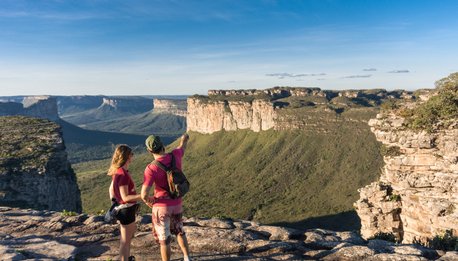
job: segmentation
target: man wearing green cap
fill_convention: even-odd
[[[144,179],[141,193],[141,197],[146,204],[152,208],[152,212],[153,234],[156,240],[160,245],[162,261],[166,261],[170,260],[171,252],[170,244],[172,235],[176,235],[178,243],[183,253],[184,261],[189,261],[189,248],[186,235],[183,229],[182,212],[182,198],[173,198],[169,197],[167,176],[166,172],[155,164],[149,163],[144,171]],[[152,135],[148,136],[145,142],[147,150],[151,153],[155,160],[165,166],[170,167],[172,163],[172,154],[174,158],[176,168],[182,170],[182,160],[189,138],[188,134],[184,134],[181,138],[179,146],[170,153],[165,153],[165,148],[159,136]],[[154,196],[149,198],[149,191],[154,183]]]

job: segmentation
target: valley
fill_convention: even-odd
[[[380,103],[390,99],[399,99],[403,92],[389,93],[383,90],[370,95],[365,91],[327,94],[319,89],[273,88],[263,92],[272,92],[259,100],[258,96],[240,95],[195,96],[188,99],[188,120],[196,119],[194,124],[187,125],[191,139],[184,160],[185,171],[192,184],[192,191],[185,199],[185,215],[203,217],[222,217],[253,220],[264,223],[300,227],[319,227],[337,230],[359,229],[359,220],[352,207],[358,196],[357,189],[378,179],[383,162],[380,144],[376,140],[367,123],[380,109]],[[105,175],[110,160],[101,160],[72,165],[78,176],[84,211],[90,213],[96,213],[107,207],[106,189],[111,180]],[[144,151],[136,156],[130,168],[139,192],[145,167],[153,158]],[[258,100],[271,108],[270,119],[249,110]],[[251,126],[260,126],[267,121],[272,122],[271,128],[250,130]],[[177,143],[172,143],[167,149],[172,149]],[[257,124],[256,116],[264,123]]]

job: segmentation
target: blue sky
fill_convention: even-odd
[[[458,1],[433,0],[353,1],[349,0],[257,1],[252,0],[166,1],[103,0],[83,1],[40,1],[0,0],[0,96],[9,95],[42,94],[65,95],[87,94],[124,95],[204,94],[209,89],[269,88],[275,86],[315,86],[324,89],[359,89],[366,88],[407,89],[432,88],[435,81],[458,70]]]

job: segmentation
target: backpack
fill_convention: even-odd
[[[170,167],[167,167],[163,164],[156,160],[154,160],[151,164],[155,165],[166,172],[168,184],[168,188],[165,189],[168,193],[171,198],[174,199],[185,196],[184,195],[188,192],[190,188],[190,184],[183,172],[176,167],[175,161],[175,157],[173,153],[169,153],[172,158]]]

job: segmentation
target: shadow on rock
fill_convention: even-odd
[[[272,224],[273,225],[290,227],[299,229],[303,230],[306,229],[319,228],[331,230],[336,231],[351,231],[360,230],[361,226],[361,221],[359,217],[355,211],[347,211],[336,214],[309,218],[302,221],[294,222],[280,222]]]

